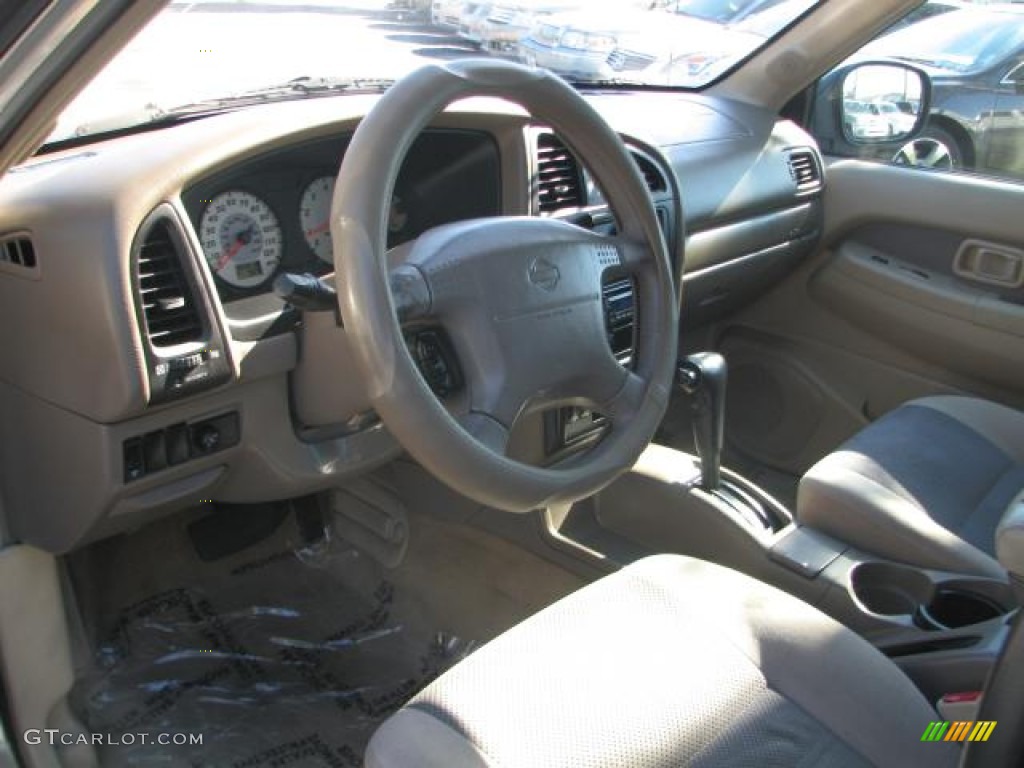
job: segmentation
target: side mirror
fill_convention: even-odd
[[[823,77],[816,87],[812,109],[811,129],[824,153],[849,156],[891,157],[923,128],[928,116],[931,98],[931,83],[927,74],[919,68],[900,62],[867,61],[839,67]]]

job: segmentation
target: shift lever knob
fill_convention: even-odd
[[[701,486],[704,490],[713,491],[719,487],[721,456],[724,438],[724,417],[727,365],[723,356],[713,352],[700,352],[684,358],[677,367],[677,385],[691,397],[691,411],[696,449],[701,465]]]

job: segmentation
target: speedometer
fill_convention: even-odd
[[[300,200],[300,223],[307,244],[323,262],[333,263],[333,252],[330,228],[330,214],[335,178],[326,176],[315,179],[307,186]]]
[[[201,220],[201,240],[205,256],[214,274],[230,285],[239,288],[254,288],[266,282],[274,273],[281,259],[282,245],[281,231],[277,218],[264,201],[252,194],[239,190],[229,190],[213,198],[205,210]]]

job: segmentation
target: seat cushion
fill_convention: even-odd
[[[896,666],[865,641],[807,604],[739,573],[688,557],[664,555],[643,560],[572,594],[491,642],[427,687],[375,733],[365,761],[370,768],[465,767],[667,768],[671,766],[771,766],[954,765],[959,754],[956,746],[919,741],[935,712]]]
[[[1024,488],[1024,413],[987,401],[967,397],[943,396],[911,401],[873,423],[809,470],[799,486],[796,516],[802,522],[873,554],[918,566],[1005,579],[1005,573],[994,558],[994,531],[1011,500]]]

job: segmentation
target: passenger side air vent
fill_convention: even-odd
[[[36,255],[32,241],[25,235],[15,235],[4,238],[0,243],[0,262],[11,265],[28,269],[35,269],[37,265]]]
[[[168,219],[159,218],[151,225],[138,252],[136,266],[138,291],[148,337],[153,348],[165,348],[203,340],[203,326],[191,286],[183,271],[183,256],[171,228],[172,224]]]
[[[536,141],[537,163],[538,208],[541,213],[547,213],[570,207],[581,207],[584,202],[581,169],[575,157],[554,134],[545,132],[537,135]]]
[[[790,174],[796,185],[797,194],[802,195],[818,191],[822,186],[822,173],[816,155],[813,151],[805,149],[791,151],[788,158],[788,162]]]
[[[666,190],[667,186],[664,178],[652,162],[645,157],[636,153],[631,153],[634,161],[644,178],[648,188],[652,192],[662,192]]]

